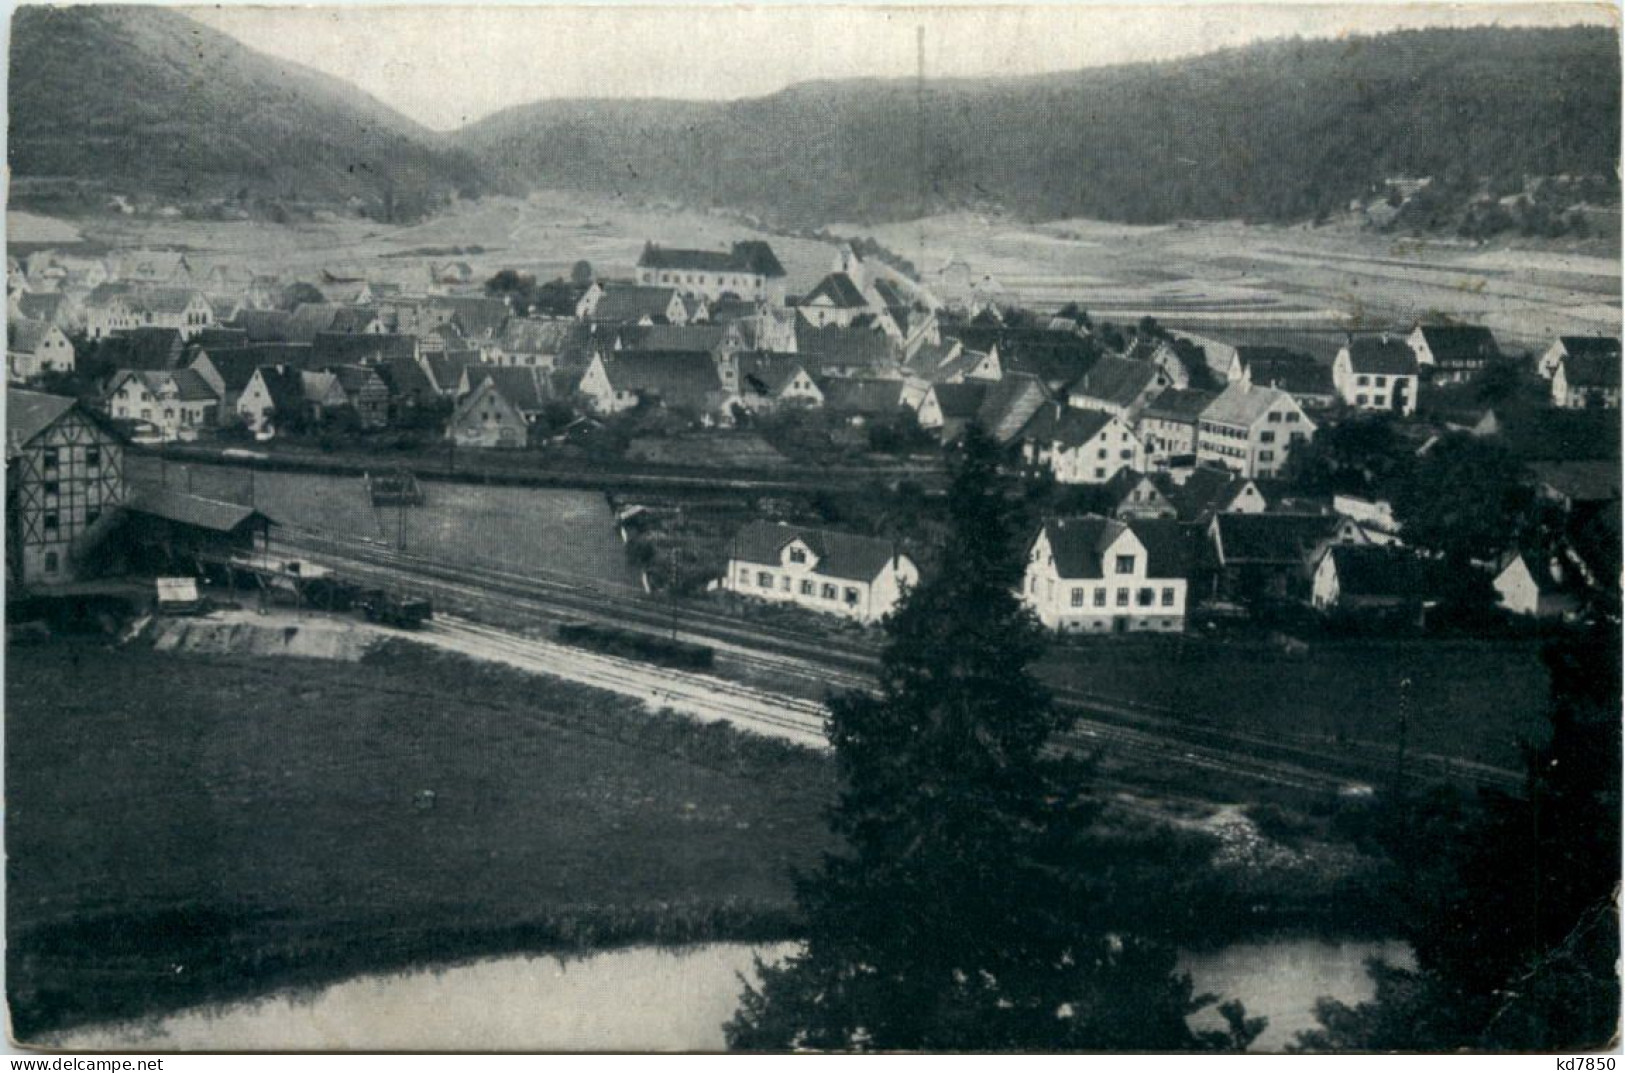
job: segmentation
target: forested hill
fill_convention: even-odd
[[[72,210],[102,207],[110,194],[195,204],[220,197],[245,204],[347,204],[397,218],[427,211],[453,191],[476,193],[485,187],[481,167],[464,153],[344,81],[261,54],[179,13],[151,7],[83,6],[21,6],[13,17],[9,85],[9,161],[13,171],[13,200]]]
[[[562,185],[741,207],[789,224],[885,220],[968,206],[993,206],[1035,219],[1078,215],[1140,223],[1203,218],[1301,219],[1334,209],[1389,177],[1430,176],[1454,189],[1515,187],[1528,175],[1614,175],[1619,158],[1620,61],[1617,36],[1606,28],[1533,30],[1483,29],[1410,31],[1337,41],[1269,43],[1190,59],[1020,79],[946,82],[860,81],[801,84],[769,97],[729,103],[554,101],[513,108],[464,129],[455,138],[498,176],[533,185]]]

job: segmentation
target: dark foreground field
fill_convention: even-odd
[[[1177,710],[1180,721],[1313,745],[1334,755],[1342,742],[1362,742],[1432,753],[1519,771],[1521,763],[1520,741],[1545,735],[1549,682],[1536,641],[1339,641],[1313,645],[1307,654],[1293,658],[1270,644],[1152,637],[1091,639],[1050,649],[1041,671],[1052,685],[1091,691],[1116,700]]]
[[[712,727],[648,717],[631,701],[557,681],[532,679],[402,647],[360,665],[288,659],[208,659],[55,641],[7,652],[8,988],[15,1034],[25,1040],[54,1029],[407,965],[530,948],[569,949],[651,940],[782,938],[789,931],[789,867],[813,863],[824,832],[820,814],[832,787],[828,763],[814,754]]]

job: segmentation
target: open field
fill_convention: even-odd
[[[1514,347],[1543,348],[1553,335],[1619,331],[1620,261],[1602,240],[1521,248],[1504,243],[1482,246],[1446,238],[1415,239],[1355,230],[1345,225],[1312,228],[1220,222],[1146,228],[1074,219],[1035,225],[962,213],[873,228],[875,238],[920,265],[926,283],[950,299],[989,275],[1008,298],[1046,309],[1075,300],[1098,318],[1128,322],[1148,313],[1174,327],[1245,328],[1407,327],[1416,317],[1435,312],[1484,323]]]
[[[296,659],[200,658],[62,642],[7,652],[8,962],[14,1029],[24,1038],[52,1028],[403,965],[497,951],[606,945],[632,941],[775,938],[787,928],[789,867],[810,865],[822,844],[821,810],[832,786],[827,762],[807,751],[646,714],[635,700],[412,649],[386,651],[359,664]]]
[[[1482,246],[1446,237],[1415,238],[1362,231],[1341,223],[1318,228],[1217,222],[1145,227],[1078,219],[1028,225],[1012,220],[960,213],[873,227],[832,223],[836,233],[870,235],[920,267],[925,283],[946,299],[962,298],[986,275],[999,282],[1005,297],[1046,309],[1076,300],[1099,318],[1129,322],[1150,313],[1172,326],[1198,329],[1396,327],[1433,312],[1486,323],[1511,347],[1542,348],[1553,335],[1619,331],[1620,260],[1608,241],[1500,241]],[[430,265],[467,260],[477,283],[505,266],[552,278],[583,258],[608,277],[628,276],[645,241],[716,248],[747,236],[770,240],[786,268],[788,293],[806,292],[829,268],[833,251],[823,243],[762,232],[717,213],[574,192],[541,191],[525,199],[495,197],[453,205],[443,214],[417,225],[393,227],[366,220],[337,218],[294,224],[107,218],[66,222],[21,212],[8,216],[8,229],[19,239],[69,242],[77,228],[92,247],[183,247],[200,271],[221,264],[310,280],[324,269],[423,289]]]
[[[543,191],[526,198],[493,197],[454,205],[440,215],[416,225],[393,227],[361,218],[337,218],[286,225],[255,221],[198,221],[119,217],[77,220],[71,225],[33,214],[8,214],[8,231],[66,243],[77,225],[87,243],[100,247],[165,247],[186,249],[195,271],[204,272],[218,264],[291,278],[315,279],[322,270],[400,283],[413,291],[428,287],[430,265],[468,261],[476,284],[508,266],[545,278],[567,275],[572,264],[584,258],[607,278],[628,278],[646,241],[713,249],[743,238],[768,238],[788,273],[786,284],[792,294],[810,289],[830,268],[834,249],[821,243],[762,233],[722,216],[670,206],[636,205],[614,198],[586,194]]]
[[[130,457],[128,467],[131,481],[152,486],[164,481],[172,489],[229,502],[255,504],[280,524],[334,535],[372,539],[451,563],[471,563],[622,586],[635,584],[608,502],[601,493],[570,490],[423,482],[426,503],[420,507],[374,509],[361,478],[165,463],[152,457]]]
[[[1251,733],[1278,740],[1312,743],[1336,757],[1344,741],[1398,746],[1403,701],[1407,748],[1517,770],[1521,762],[1519,741],[1544,735],[1549,683],[1537,643],[1422,640],[1392,643],[1347,641],[1315,645],[1307,657],[1291,658],[1273,646],[1157,638],[1122,642],[1106,639],[1053,648],[1043,663],[1042,675],[1053,685],[1089,690],[1102,696],[1173,709],[1181,722]]]

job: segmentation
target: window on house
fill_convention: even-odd
[[[1359,376],[1356,382],[1358,386],[1368,386],[1370,383],[1370,378],[1367,376]]]
[[[1106,588],[1102,587],[1094,590],[1093,601],[1093,605],[1098,608],[1102,608],[1106,606],[1107,602],[1107,592]]]
[[[1148,608],[1153,606],[1156,598],[1155,590],[1151,588],[1140,588],[1137,593],[1137,605],[1140,607]]]
[[[786,576],[781,579],[781,590],[787,593],[791,591],[792,587],[792,581],[790,577]]]
[[[55,496],[59,494],[60,490],[59,481],[45,481],[43,486],[44,492],[47,496]]]
[[[97,509],[88,509],[85,514],[85,522],[86,526],[93,525],[99,518],[101,512]]]
[[[1260,452],[1259,451],[1258,459],[1262,462],[1274,461],[1274,452],[1269,450],[1265,450]]]
[[[860,597],[860,593],[858,589],[854,587],[847,587],[845,590],[845,601],[847,605],[856,605],[859,601]]]
[[[1085,590],[1080,587],[1074,587],[1071,592],[1071,606],[1075,608],[1080,608],[1084,606],[1085,598]]]
[[[1383,407],[1387,405],[1387,396],[1373,396],[1373,405],[1379,407]]]
[[[1106,473],[1103,468],[1096,468],[1094,472],[1096,479],[1105,479]]]
[[[1299,419],[1299,415],[1295,412],[1288,412],[1285,416],[1286,423],[1296,423]]]
[[[53,534],[59,527],[59,515],[55,512],[49,512],[44,515],[43,522],[45,528],[49,534]]]
[[[44,568],[47,573],[56,573],[59,568],[59,555],[55,552],[47,552],[44,557]]]
[[[1098,458],[1103,460],[1107,458],[1109,453],[1107,449],[1102,448],[1098,450]]]
[[[1275,432],[1272,430],[1265,430],[1260,433],[1260,443],[1271,443],[1275,442]]]
[[[812,597],[815,593],[815,584],[809,580],[803,580],[800,584],[800,595]]]
[[[1127,608],[1130,602],[1130,590],[1127,588],[1118,588],[1116,591],[1116,607]]]
[[[1358,394],[1356,397],[1356,405],[1363,406],[1367,404],[1367,396],[1363,394]]]
[[[59,463],[59,451],[55,448],[48,448],[43,451],[43,466],[47,469],[53,469],[57,467]]]
[[[1387,377],[1383,376],[1379,376],[1375,378],[1375,386],[1379,387],[1383,387],[1387,386]]]
[[[1279,423],[1281,420],[1281,414],[1278,412],[1270,412],[1267,417],[1267,420],[1271,423]]]
[[[739,579],[741,583],[749,584],[750,576],[750,571],[747,569],[741,569]]]
[[[1290,442],[1294,444],[1302,442],[1306,439],[1306,434],[1301,432],[1293,432],[1290,438]]]
[[[805,549],[797,547],[791,549],[789,558],[792,563],[802,564],[806,562],[806,553]]]
[[[1171,587],[1166,587],[1161,590],[1161,605],[1164,607],[1172,607],[1175,603],[1175,589]]]
[[[764,588],[772,588],[773,584],[773,577],[771,573],[763,571],[758,573],[757,579],[759,587]]]
[[[835,585],[826,583],[821,587],[821,595],[823,599],[829,600],[833,600],[837,598],[837,588]]]
[[[1118,555],[1115,561],[1115,572],[1118,574],[1133,574],[1135,566],[1135,556],[1131,555]]]

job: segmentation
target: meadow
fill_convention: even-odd
[[[187,656],[59,641],[7,652],[8,987],[14,1031],[22,1039],[63,1027],[411,965],[526,949],[572,950],[644,942],[782,938],[790,928],[790,868],[810,866],[826,842],[820,815],[833,786],[827,760],[806,750],[672,717],[650,717],[637,701],[402,645],[356,662]]]

